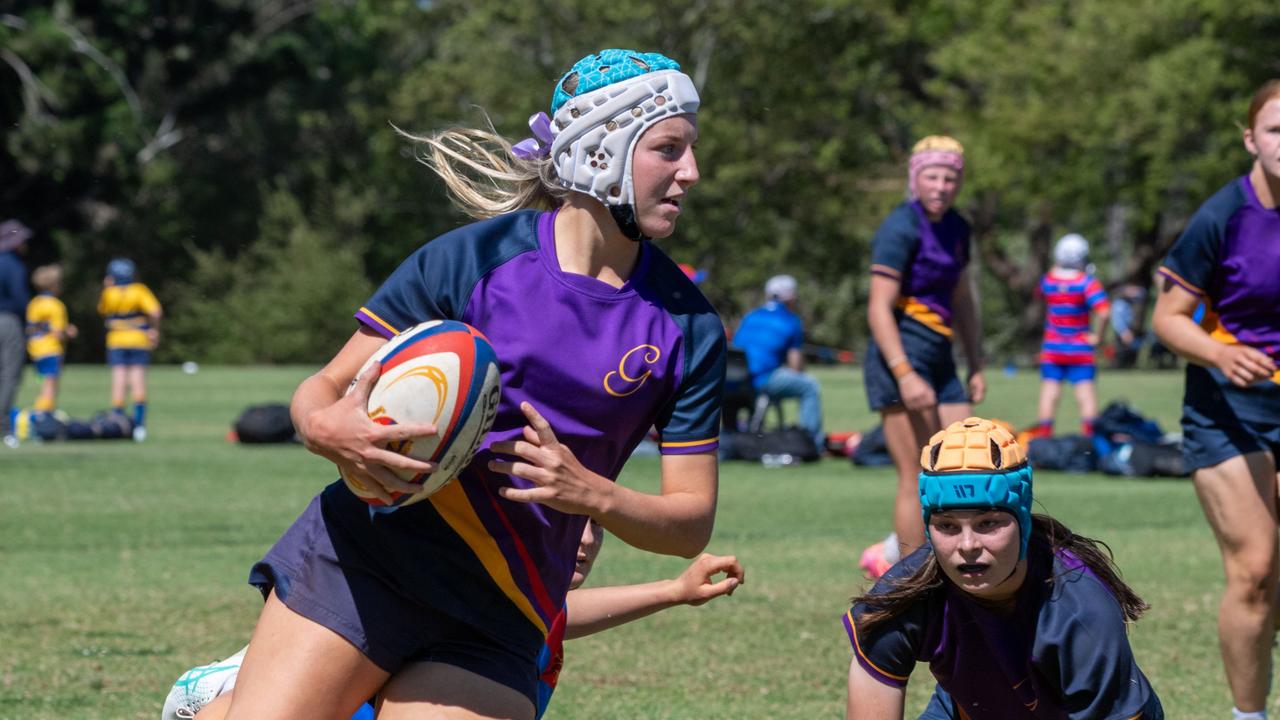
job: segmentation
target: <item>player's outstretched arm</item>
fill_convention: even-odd
[[[704,553],[696,559],[676,578],[643,584],[593,588],[582,588],[570,591],[567,597],[568,612],[565,639],[574,639],[619,626],[677,605],[701,605],[717,597],[732,594],[745,580],[744,569],[734,556],[718,556]]]
[[[856,658],[851,661],[848,682],[848,694],[846,720],[904,720],[905,688],[889,686],[873,678],[858,662]]]

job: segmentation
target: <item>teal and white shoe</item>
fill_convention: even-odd
[[[247,650],[247,646],[231,656],[218,662],[192,668],[179,677],[169,692],[162,711],[161,720],[191,720],[199,711],[216,698],[234,688],[243,658]]]

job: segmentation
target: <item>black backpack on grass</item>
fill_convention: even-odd
[[[729,445],[725,458],[760,462],[765,456],[790,456],[791,461],[783,464],[795,464],[799,462],[812,462],[821,459],[821,454],[811,435],[800,427],[793,426],[784,428],[756,433],[744,432],[730,433],[722,437],[721,442]]]
[[[286,443],[298,441],[288,406],[281,404],[265,404],[248,407],[235,422],[234,429],[239,442],[249,444]]]
[[[1186,477],[1190,474],[1185,465],[1180,443],[1157,444],[1138,441],[1116,445],[1112,451],[1102,458],[1100,468],[1105,474],[1135,477]]]
[[[1037,469],[1084,473],[1096,471],[1098,463],[1092,439],[1079,435],[1067,435],[1044,438],[1037,438],[1030,441],[1027,448],[1028,459],[1032,466]]]

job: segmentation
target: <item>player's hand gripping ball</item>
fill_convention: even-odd
[[[405,506],[425,499],[449,482],[468,464],[494,422],[502,387],[495,351],[482,333],[465,323],[448,320],[436,320],[419,324],[397,335],[370,358],[357,375],[357,379],[375,363],[381,363],[381,373],[370,394],[367,409],[370,419],[381,424],[430,423],[437,427],[437,434],[388,444],[386,449],[438,465],[435,472],[414,474],[392,468],[402,479],[422,487],[417,493],[392,493],[392,505]],[[343,480],[353,493],[372,505],[386,505],[358,480],[343,474]]]

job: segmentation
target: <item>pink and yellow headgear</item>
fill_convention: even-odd
[[[915,189],[917,175],[925,168],[931,166],[941,166],[953,169],[962,177],[965,168],[964,149],[960,142],[948,136],[938,135],[930,135],[919,140],[913,147],[909,162],[908,190],[912,200],[919,196]]]

